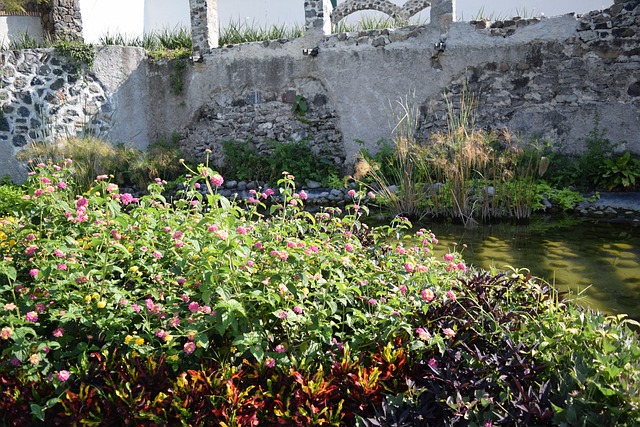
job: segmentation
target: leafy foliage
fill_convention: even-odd
[[[636,182],[640,183],[640,158],[636,156],[632,157],[630,152],[627,151],[622,155],[615,156],[611,158],[604,159],[604,163],[600,166],[600,176],[598,179],[598,184],[603,186],[609,191],[616,189],[632,189],[637,187]]]
[[[222,143],[224,151],[226,174],[236,179],[245,180],[263,180],[270,183],[275,183],[281,175],[281,171],[286,170],[300,182],[311,180],[326,184],[331,176],[335,176],[335,168],[327,153],[315,154],[309,147],[307,141],[296,141],[286,142],[270,141],[268,153],[262,155],[251,141],[242,142],[232,141],[226,141]]]
[[[276,183],[281,200],[271,205],[270,218],[262,217],[263,201],[277,194],[257,189],[254,200],[241,207],[216,193],[224,178],[205,164],[192,170],[183,199],[170,204],[161,196],[162,180],[149,185],[150,194],[137,199],[101,175],[85,193],[75,192],[73,161],[38,166],[28,185],[28,204],[13,218],[0,221],[0,282],[0,420],[16,424],[91,425],[383,425],[389,421],[415,424],[546,424],[582,420],[611,425],[640,423],[640,356],[635,321],[586,312],[566,304],[550,286],[519,271],[496,275],[470,270],[457,252],[435,258],[431,252],[438,239],[426,230],[412,231],[409,221],[399,217],[386,227],[371,228],[361,222],[363,195],[353,191],[354,204],[313,214],[304,210],[305,192],[297,192],[292,176],[286,174]]]
[[[10,13],[21,13],[27,11],[34,11],[38,9],[38,7],[49,4],[51,0],[2,0],[0,3],[0,10]]]
[[[638,178],[640,178],[640,157],[629,152],[620,153],[617,151],[624,142],[613,142],[606,137],[607,129],[601,129],[599,113],[594,114],[594,126],[585,139],[586,151],[578,155],[568,155],[561,152],[548,154],[553,160],[548,179],[553,185],[578,188],[583,190],[602,189],[608,191],[631,190],[638,188]]]
[[[300,26],[287,27],[286,25],[274,25],[270,27],[263,27],[253,22],[242,21],[239,19],[236,21],[230,20],[228,24],[220,29],[219,45],[224,46],[249,42],[264,41],[287,39],[291,39],[301,37],[304,33],[304,28]]]
[[[9,215],[14,211],[19,211],[23,204],[22,197],[24,194],[20,187],[10,184],[0,184],[0,215],[4,216]]]
[[[175,180],[185,171],[178,161],[183,155],[179,147],[178,134],[169,141],[162,139],[148,147],[145,152],[119,144],[115,145],[102,139],[90,136],[82,137],[73,137],[59,140],[54,143],[40,142],[33,142],[18,155],[21,160],[28,161],[33,165],[56,163],[61,162],[66,159],[74,159],[74,167],[75,175],[72,183],[77,186],[77,190],[81,192],[89,189],[97,175],[111,175],[123,185],[136,187],[140,190],[145,190],[150,182],[154,182],[155,177],[168,181]]]
[[[79,69],[86,67],[90,69],[93,65],[96,53],[95,47],[91,44],[87,44],[77,41],[71,41],[62,39],[55,41],[54,48],[57,53],[70,59],[75,66]]]

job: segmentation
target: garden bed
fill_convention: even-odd
[[[360,222],[368,209],[359,202],[367,195],[354,190],[344,208],[330,208],[311,213],[304,208],[309,194],[295,189],[293,179],[285,175],[277,186],[283,199],[270,204],[268,219],[260,214],[273,194],[257,187],[254,199],[240,207],[218,192],[225,180],[209,168],[199,166],[181,199],[168,204],[162,195],[162,181],[150,186],[150,194],[139,198],[122,192],[102,175],[86,193],[76,194],[70,161],[57,166],[41,166],[31,179],[23,209],[18,215],[1,220],[0,247],[5,257],[0,261],[0,420],[10,425],[214,425],[379,425],[383,423],[418,425],[449,424],[555,424],[583,421],[608,425],[640,423],[640,353],[634,321],[592,313],[564,301],[551,286],[520,271],[497,275],[469,269],[457,252],[434,258],[433,249],[439,240],[427,230],[412,231],[409,221],[398,217],[387,226],[371,228]],[[204,197],[196,187],[209,189]]]

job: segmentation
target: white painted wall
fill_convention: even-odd
[[[117,34],[125,35],[128,37],[137,37],[143,34],[144,30],[145,8],[145,0],[80,0],[80,6],[83,22],[83,34],[85,41],[92,43],[97,42],[100,37],[108,33],[112,35]]]
[[[97,42],[102,35],[119,33],[131,36],[139,36],[146,32],[190,26],[189,7],[189,0],[80,0],[84,26],[84,38],[89,42]],[[511,17],[521,14],[528,16],[555,16],[570,12],[583,13],[610,7],[614,0],[457,0],[457,16],[459,20],[470,20],[478,16],[481,10],[484,16],[498,19]],[[304,9],[302,0],[218,0],[219,17],[221,26],[225,26],[231,21],[252,23],[266,27],[274,24],[304,25]],[[398,4],[403,4],[408,0],[392,0]],[[422,14],[419,19],[424,20],[428,19],[428,14]],[[349,21],[357,20],[359,15],[353,15]],[[337,0],[341,3],[346,0]]]
[[[26,34],[31,38],[40,40],[43,36],[43,31],[40,17],[24,16],[0,16],[0,46],[4,48],[8,47],[11,42],[18,41]]]
[[[188,0],[145,0],[144,25],[144,31],[147,33],[160,31],[166,29],[175,29],[181,27],[190,28],[190,12]]]

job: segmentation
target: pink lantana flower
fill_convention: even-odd
[[[427,302],[427,303],[432,301],[433,300],[435,296],[433,291],[430,289],[423,289],[421,292],[421,296],[423,300]]]
[[[221,186],[224,182],[224,181],[223,177],[219,174],[216,174],[212,176],[211,181],[212,185],[217,186]]]
[[[187,354],[191,354],[195,351],[196,347],[196,345],[194,342],[190,341],[190,342],[185,343],[183,348],[185,353]]]
[[[416,333],[421,340],[427,341],[431,339],[431,335],[426,329],[422,328],[417,328],[416,331]]]

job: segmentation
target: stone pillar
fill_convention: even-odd
[[[448,28],[451,23],[455,21],[455,0],[433,0],[431,6],[430,19],[432,24],[437,25],[441,29],[441,33],[445,35],[448,31]]]
[[[219,26],[217,6],[217,0],[189,0],[190,8],[191,26],[194,54],[194,58],[200,58],[208,51],[213,48],[217,48],[219,41]]]
[[[49,15],[48,30],[54,38],[68,40],[83,41],[83,33],[82,17],[79,2],[79,0],[51,0],[51,9]]]
[[[331,13],[333,9],[331,0],[305,0],[304,4],[305,8],[305,26],[306,32],[305,37],[320,40],[323,36],[331,34]]]

